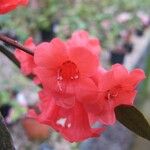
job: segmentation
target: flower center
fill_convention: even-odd
[[[111,100],[115,99],[118,95],[118,91],[116,90],[108,90],[107,93],[107,98],[106,96],[107,100]]]
[[[114,100],[119,94],[120,89],[121,91],[121,86],[119,85],[107,91],[106,98],[108,100]]]
[[[77,80],[79,77],[79,71],[75,63],[74,63],[70,61],[68,61],[64,62],[59,68],[58,73],[58,79],[57,77],[58,81],[65,80]]]

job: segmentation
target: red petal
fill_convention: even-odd
[[[106,91],[110,89],[114,86],[115,86],[116,83],[115,82],[113,74],[113,71],[109,71],[105,72],[102,74],[101,75],[99,78],[99,85],[98,83],[99,87],[99,91],[102,92]]]
[[[76,83],[75,85],[76,95],[76,99],[83,103],[90,103],[90,104],[95,102],[96,100],[97,102],[98,94],[98,88],[95,84],[95,83],[91,78],[81,77],[80,78]]]
[[[29,0],[0,0],[0,14],[4,14],[15,9],[17,9],[15,8],[19,5],[27,5],[28,1]]]
[[[129,105],[133,105],[134,100],[137,92],[134,90],[132,91],[120,91],[119,94],[114,101],[114,105],[117,106],[123,104]]]
[[[41,67],[36,67],[34,71],[35,71],[35,73],[38,77],[42,84],[45,90],[46,90],[50,93],[52,94],[56,101],[56,104],[63,107],[68,108],[73,107],[73,106],[75,102],[75,88],[74,83],[70,82],[60,81],[58,81],[56,77],[55,72],[53,72],[50,70],[45,69]]]
[[[128,72],[126,68],[123,65],[117,64],[113,65],[112,64],[112,69],[109,71],[103,73],[99,79],[99,88],[100,92],[109,90],[117,85],[119,85],[123,83],[128,77]]]
[[[49,43],[47,42],[41,44],[37,46],[35,53],[35,63],[40,66],[42,67],[46,67],[48,69],[57,69],[61,64],[67,60],[68,60],[66,49],[65,45],[64,44],[60,39],[56,38],[54,39]]]
[[[34,70],[34,74],[37,75],[37,76],[41,82],[44,87],[44,88],[49,89],[55,89],[56,83],[56,74],[55,70],[48,69],[50,70],[43,68],[45,67],[36,67]],[[55,79],[55,82],[52,81]]]
[[[133,69],[135,70],[131,71],[129,75],[130,75],[128,80],[130,81],[130,85],[131,84],[135,87],[138,83],[144,79],[145,79],[145,74],[143,70],[139,69]]]
[[[128,76],[128,71],[124,66],[119,64],[114,64],[116,65],[112,65],[112,69],[114,78],[114,82],[117,82],[117,84],[120,83],[125,80]]]
[[[69,54],[70,60],[76,64],[78,69],[79,69],[79,71],[81,75],[90,76],[94,75],[94,72],[95,74],[97,68],[98,68],[99,61],[97,57],[85,48],[81,47],[76,48],[70,49]]]
[[[59,114],[59,107],[55,104],[55,100],[51,97],[48,97],[46,93],[44,92],[46,91],[42,91],[41,93],[40,91],[40,97],[42,98],[42,102],[39,103],[38,106],[41,112],[40,114],[37,114],[32,110],[29,111],[28,116],[35,119],[41,123],[43,123],[51,126],[56,130],[58,130],[60,127],[61,126],[57,124],[56,121],[62,117]]]
[[[90,126],[89,122],[88,115],[81,104],[77,103],[76,104],[72,109],[63,109],[63,108],[56,105],[55,104],[55,100],[52,98],[48,98],[46,93],[42,93],[44,92],[40,93],[40,97],[43,99],[41,104],[40,105],[40,109],[42,113],[39,115],[33,116],[34,118],[40,122],[51,126],[56,130],[60,132],[65,138],[71,142],[76,142],[81,141],[88,138],[93,137],[99,136],[99,134],[105,129],[101,128],[96,128],[92,129]]]
[[[56,101],[56,104],[60,106],[68,109],[69,108],[73,107],[75,103],[76,98],[75,95],[75,86],[74,82],[60,81],[55,81],[56,83],[53,87],[55,86],[55,90],[52,89],[52,93]]]
[[[68,121],[67,122],[66,126],[67,126],[66,128],[62,128],[60,132],[61,132],[61,133],[65,138],[71,142],[78,142],[91,137],[95,137],[99,136],[99,134],[105,129],[100,128],[96,128],[94,129],[93,127],[93,130],[90,126],[87,113],[85,111],[81,105],[81,104],[78,103],[74,108],[70,117]]]
[[[33,73],[33,70],[35,66],[34,60],[32,55],[31,57],[31,55],[24,52],[18,49],[15,50],[15,55],[16,57],[19,61],[21,65],[21,70],[23,74],[28,75]],[[34,45],[33,40],[31,37],[29,38],[25,41],[24,46],[28,47],[29,48],[33,51],[34,51],[35,47],[35,43]]]
[[[113,125],[116,121],[116,119],[114,111],[114,106],[113,102],[109,101],[111,102],[107,101],[109,102],[105,101],[104,101],[102,106],[103,108],[103,109],[100,115],[98,115],[99,117],[100,122],[101,122],[107,125]]]
[[[68,40],[67,43],[69,46],[69,47],[73,48],[71,47],[84,47],[86,48],[94,54],[96,54],[98,56],[100,52],[101,49],[100,46],[99,40],[97,38],[93,38],[89,37],[89,36],[88,32],[87,32],[83,30],[77,30],[79,31],[75,31],[72,35],[71,39]]]
[[[54,93],[52,93],[56,101],[56,103],[57,105],[67,109],[73,107],[75,104],[76,98],[75,100],[75,95],[74,94],[70,94],[63,92],[65,93],[52,92]]]

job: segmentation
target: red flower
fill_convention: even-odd
[[[0,14],[3,14],[8,13],[8,12],[13,10],[16,9],[17,6],[20,5],[26,5],[28,2],[28,0],[0,0]]]
[[[46,42],[39,45],[36,48],[34,56],[36,65],[35,73],[38,77],[43,85],[44,89],[48,89],[52,94],[56,100],[57,105],[67,108],[73,107],[75,105],[75,101],[77,100],[82,101],[88,101],[92,99],[93,100],[97,98],[97,90],[98,90],[96,85],[91,77],[96,73],[99,61],[97,55],[93,54],[88,48],[88,47],[80,45],[81,46],[73,46],[67,45],[59,39],[55,38],[49,43]]]
[[[98,55],[100,51],[98,40],[89,38],[88,32],[82,31],[77,31],[72,35],[71,39],[64,42],[57,38],[53,39],[50,43],[46,42],[42,43],[35,47],[34,56],[34,62],[32,55],[32,62],[34,65],[31,70],[31,73],[33,73],[37,76],[41,83],[43,88],[39,95],[41,100],[38,106],[40,113],[36,114],[33,110],[30,110],[29,115],[33,118],[42,123],[49,125],[59,132],[60,132],[63,137],[72,142],[82,141],[83,140],[90,137],[94,137],[98,136],[105,129],[101,128],[93,128],[90,126],[97,121],[108,125],[113,124],[116,120],[114,111],[115,107],[122,104],[133,105],[133,102],[136,95],[136,91],[135,89],[139,82],[145,78],[144,72],[139,69],[135,69],[129,73],[126,68],[119,64],[113,65],[111,70],[107,71],[100,67],[99,64]],[[24,62],[29,61],[22,55],[21,62],[24,58]],[[27,69],[32,66],[30,64]]]
[[[87,138],[99,136],[99,134],[105,129],[99,128],[91,128],[88,113],[85,109],[83,104],[93,100],[93,103],[98,97],[98,84],[96,84],[98,67],[99,62],[98,57],[98,52],[100,49],[97,42],[90,42],[92,41],[88,36],[87,32],[81,31],[83,35],[79,41],[76,38],[80,35],[77,35],[81,32],[76,32],[72,38],[66,42],[62,42],[61,40],[57,38],[53,39],[50,43],[45,42],[37,46],[34,55],[34,59],[36,66],[34,72],[40,80],[43,86],[44,90],[40,94],[40,98],[41,100],[38,106],[40,110],[41,114],[37,115],[34,111],[30,111],[29,115],[42,123],[49,125],[59,132],[68,140],[72,142],[77,141],[81,141]],[[98,48],[96,53],[96,47]]]
[[[41,101],[38,106],[41,112],[41,114],[37,114],[32,110],[29,111],[29,116],[33,118],[42,123],[49,125],[55,129],[56,131],[60,132],[61,135],[69,141],[72,142],[78,142],[91,137],[95,137],[99,136],[102,131],[104,131],[104,128],[91,128],[89,121],[87,112],[86,112],[81,103],[76,101],[73,108],[69,109],[66,109],[57,105],[56,102],[56,100],[50,96],[49,95],[47,91],[41,91],[40,94]]]
[[[15,51],[15,55],[16,57],[19,61],[21,66],[21,70],[24,75],[33,75],[34,73],[33,74],[33,69],[34,69],[36,65],[35,65],[33,56],[21,50],[17,49]],[[33,40],[31,37],[29,38],[25,41],[24,46],[28,47],[29,48],[33,51],[34,51],[35,47],[36,47],[34,43],[33,44]],[[39,80],[36,78],[34,78],[34,81],[37,83],[39,83]]]
[[[95,115],[97,115],[98,116],[91,119],[96,119],[97,121],[98,117],[100,121],[106,124],[113,124],[116,120],[114,110],[115,107],[121,104],[133,105],[134,100],[136,95],[136,91],[135,89],[139,82],[145,78],[145,76],[144,72],[140,69],[135,69],[129,73],[125,67],[119,64],[115,64],[117,65],[113,65],[111,70],[104,73],[99,76],[99,98],[97,102],[91,105],[87,105],[86,108],[87,110],[91,112]]]

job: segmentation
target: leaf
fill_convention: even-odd
[[[148,140],[150,140],[150,126],[148,122],[145,118],[143,114],[136,108],[134,106],[126,105],[121,105],[115,108],[115,112],[117,120],[121,123],[126,127],[138,135]]]

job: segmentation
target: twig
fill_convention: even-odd
[[[18,67],[20,68],[20,63],[19,62],[11,51],[5,46],[1,44],[0,45],[0,51],[9,59]]]
[[[5,124],[5,122],[0,112],[0,149],[3,150],[15,150],[15,147],[14,147],[12,138]]]
[[[10,60],[19,68],[20,68],[20,63],[16,58],[13,52],[10,51],[12,50],[10,50],[5,46],[1,44],[0,45],[0,52],[1,52]],[[34,77],[36,77],[32,74],[28,75],[26,77],[31,80],[33,80]],[[41,85],[37,85],[41,88],[43,86]]]
[[[13,53],[5,46],[0,44],[0,52],[1,52],[10,60],[19,68],[20,68],[20,63],[16,58],[14,54],[15,53]],[[25,76],[28,78],[32,80],[34,77],[34,75],[30,74],[32,75]]]
[[[14,40],[10,38],[8,38],[8,37],[1,34],[0,35],[0,40],[6,43],[19,49],[31,55],[34,55],[33,51],[26,47]]]

